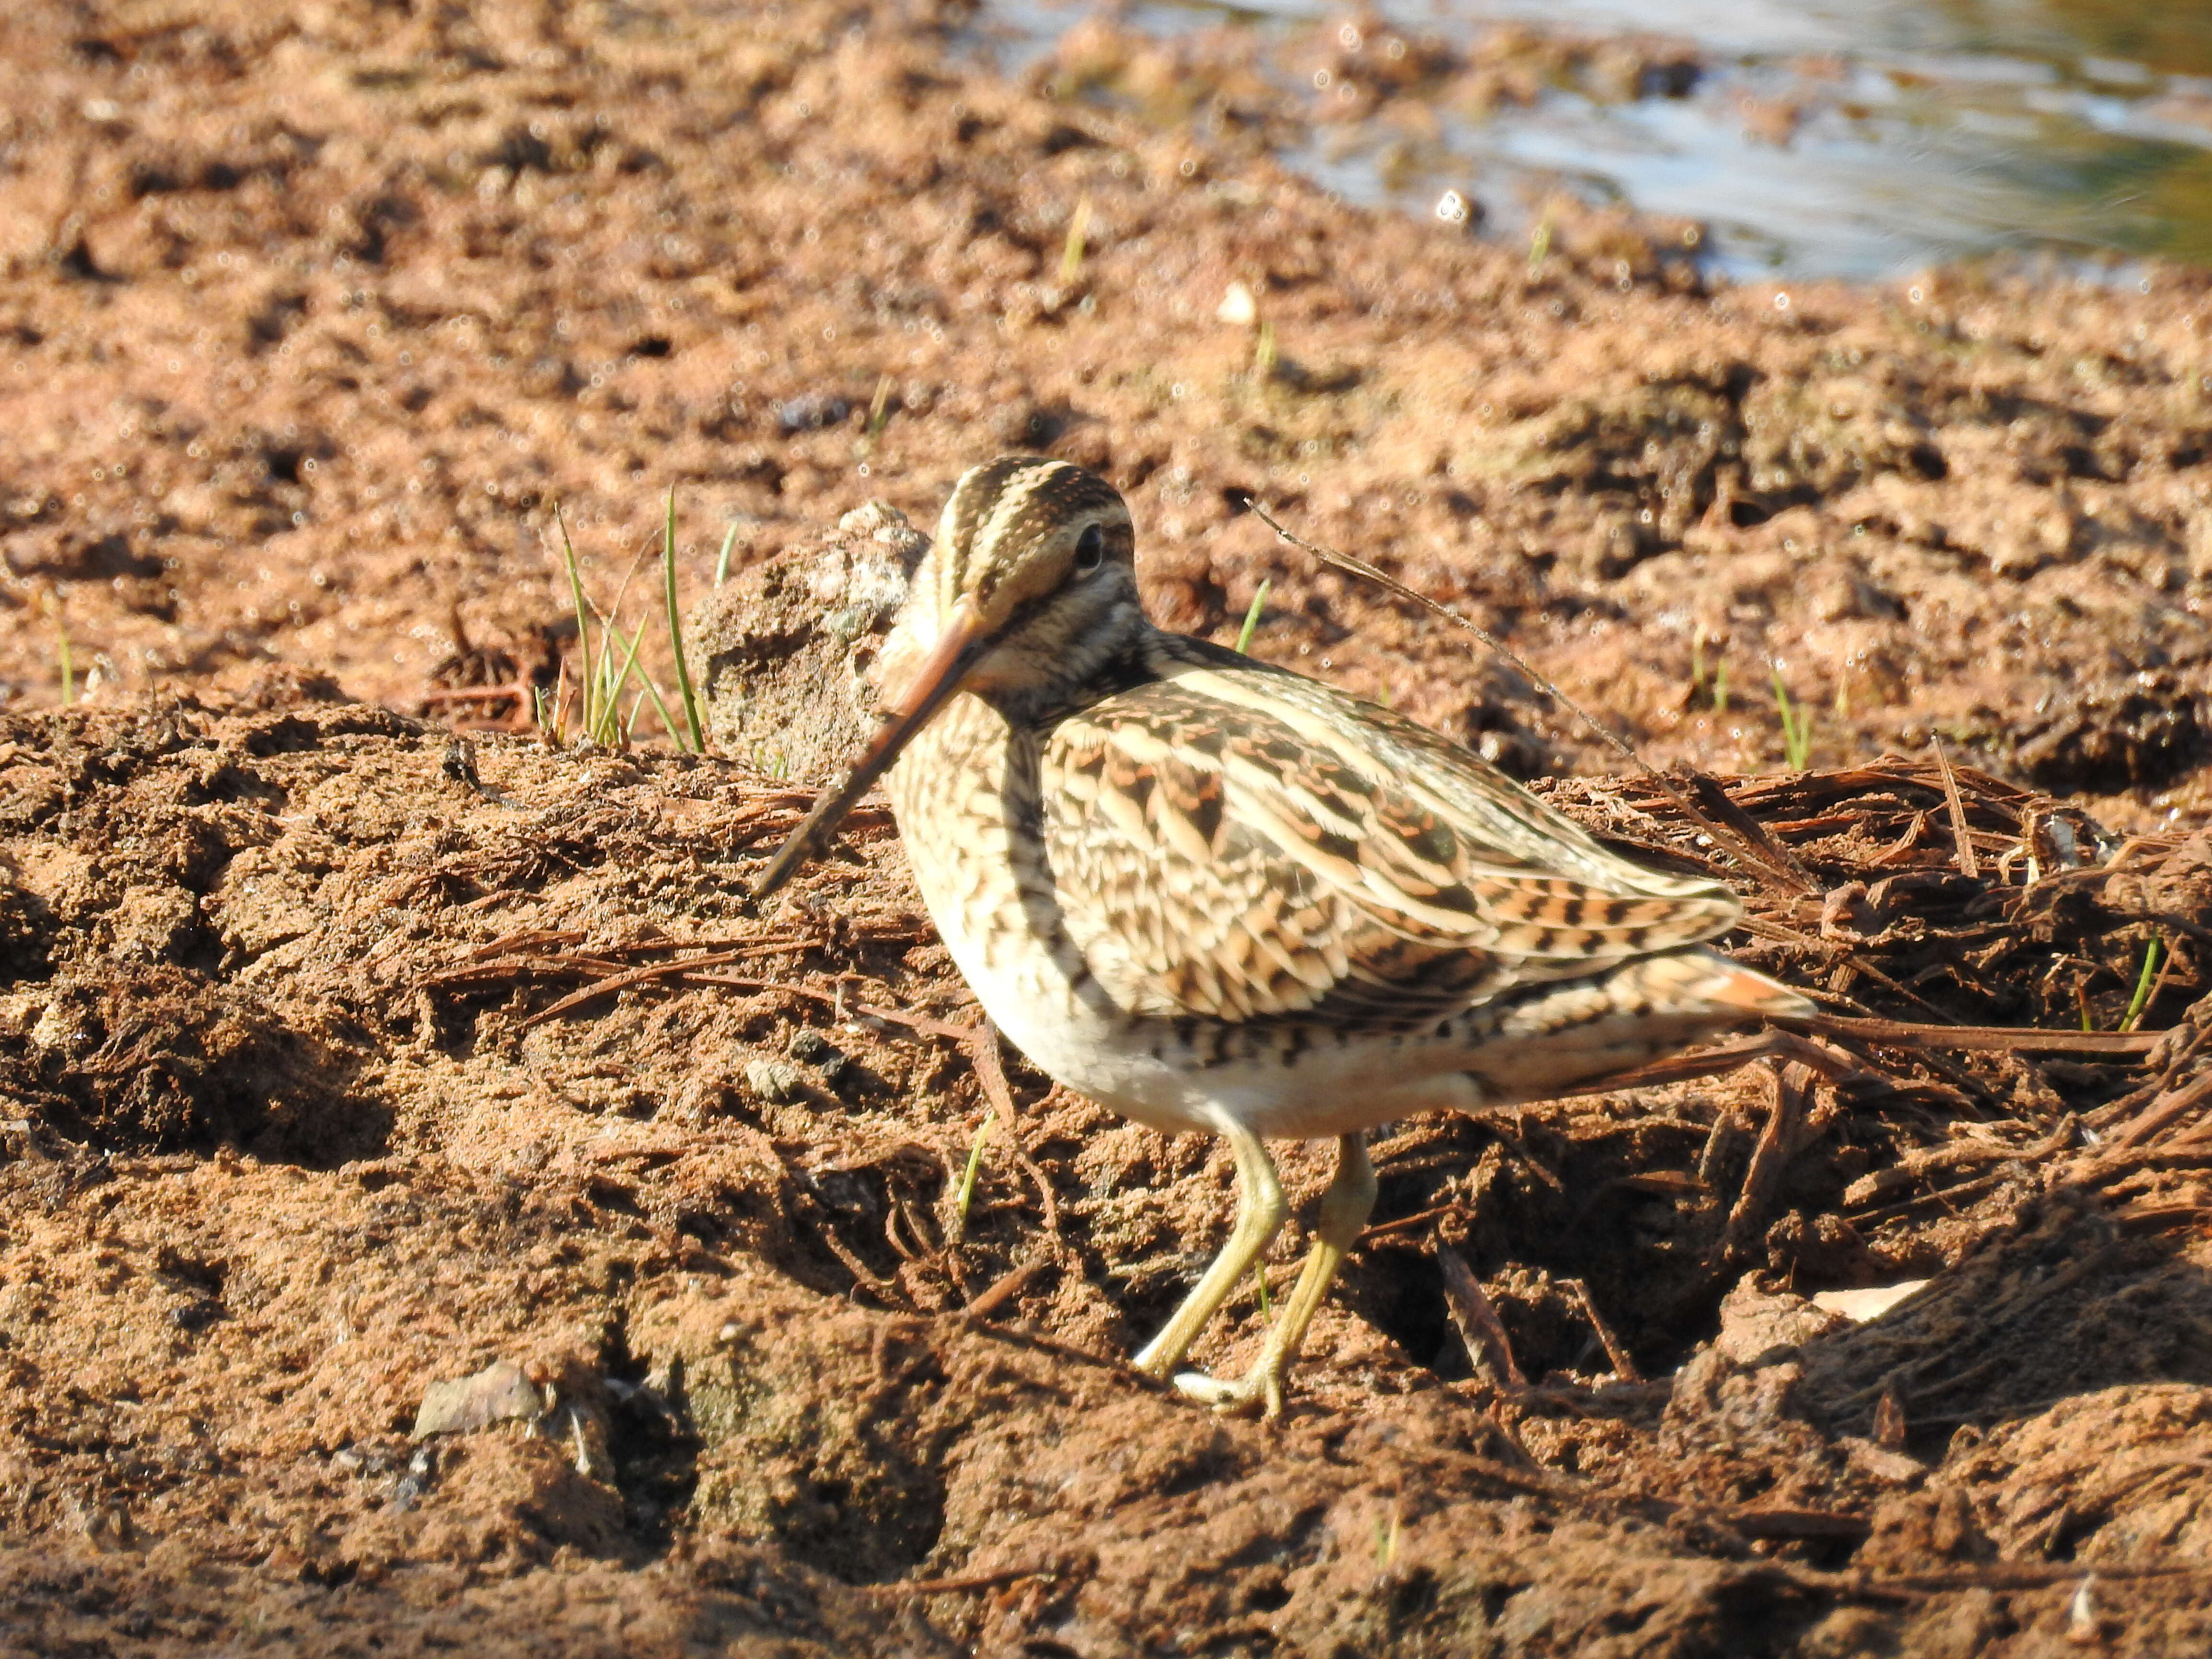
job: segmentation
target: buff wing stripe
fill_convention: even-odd
[[[1741,914],[1737,900],[1720,886],[1662,876],[1620,858],[1460,748],[1390,712],[1199,642],[1164,636],[1158,676],[1062,719],[1046,735],[1039,758],[1043,839],[1055,894],[1070,933],[1103,987],[1129,1011],[1168,1018],[1327,1019],[1352,1028],[1413,1029],[1505,988],[1689,946],[1723,933]]]

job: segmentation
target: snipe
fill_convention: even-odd
[[[1375,1198],[1365,1131],[1419,1112],[1540,1100],[1748,1023],[1814,1012],[1798,994],[1701,946],[1738,919],[1739,902],[1722,886],[1659,874],[1620,857],[1452,742],[1389,710],[1215,645],[1158,629],[1139,608],[1128,509],[1106,482],[1063,461],[1009,456],[970,470],[957,484],[879,662],[883,720],[842,785],[822,797],[757,884],[763,896],[782,884],[882,775],[922,896],[953,957],[996,1024],[1045,1073],[1114,1110],[1159,1129],[1212,1131],[1231,1142],[1242,1182],[1236,1223],[1218,1256],[1135,1364],[1203,1400],[1280,1412],[1285,1371]],[[1284,1224],[1286,1204],[1262,1138],[1334,1138],[1340,1152],[1305,1267],[1249,1373],[1226,1382],[1177,1369],[1202,1328]]]

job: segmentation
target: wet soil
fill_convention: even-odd
[[[1942,271],[1897,289],[1708,288],[1673,233],[1562,210],[1540,260],[1443,225],[1352,212],[1274,167],[1224,80],[1170,123],[968,68],[951,11],[327,4],[18,6],[0,15],[0,1624],[19,1651],[1091,1653],[2171,1653],[2212,1630],[2212,1256],[2205,1173],[2212,856],[2203,832],[2212,544],[2212,279],[2160,270],[2142,289],[2035,288]],[[1019,446],[1097,465],[1129,493],[1156,615],[1231,638],[1265,580],[1252,649],[1396,702],[1524,773],[1606,835],[1747,891],[1741,953],[1861,1023],[1826,1036],[1827,1072],[1765,1066],[1377,1136],[1382,1198],[1280,1426],[1218,1420],[1130,1376],[1121,1363],[1223,1237],[1231,1199],[1222,1150],[1126,1126],[996,1053],[919,907],[880,811],[765,916],[745,885],[806,802],[814,761],[725,710],[712,756],[561,744],[522,727],[577,672],[568,578],[547,543],[557,500],[597,602],[611,610],[674,487],[682,601],[708,626],[799,569],[850,510],[926,523],[960,469]],[[1315,567],[1245,510],[1249,494],[1490,626],[1682,780],[1632,780],[1570,716],[1421,612]],[[1881,1020],[2072,1032],[2067,1048],[1938,1045]],[[464,1427],[413,1436],[434,1385],[485,1375]],[[1230,1364],[1261,1328],[1257,1289],[1232,1305],[1198,1358]],[[1456,1267],[1493,1304],[1523,1383],[1467,1320]],[[1784,771],[1778,672],[1819,770]],[[1285,1180],[1310,1208],[1324,1160],[1288,1148]]]

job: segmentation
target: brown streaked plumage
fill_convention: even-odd
[[[1703,947],[1741,914],[1725,888],[1661,874],[1622,859],[1458,746],[1401,716],[1300,676],[1151,625],[1139,605],[1127,506],[1103,480],[1061,461],[1011,456],[971,470],[957,484],[879,665],[885,719],[842,786],[825,795],[760,878],[760,894],[778,887],[883,775],[924,900],[956,960],[998,1025],[1050,1076],[1140,1122],[1222,1133],[1235,1149],[1243,1191],[1231,1241],[1137,1364],[1167,1376],[1281,1224],[1286,1206],[1262,1137],[1338,1137],[1340,1158],[1305,1269],[1251,1371],[1237,1383],[1176,1374],[1188,1394],[1279,1411],[1285,1371],[1374,1198],[1364,1131],[1422,1109],[1494,1107],[1583,1085],[1744,1024],[1812,1012],[1796,994]]]

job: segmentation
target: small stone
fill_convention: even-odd
[[[1924,1286],[1929,1280],[1919,1278],[1884,1287],[1817,1291],[1810,1299],[1814,1307],[1861,1324],[1875,1320]]]
[[[872,501],[845,514],[826,542],[791,549],[741,572],[708,595],[686,623],[704,714],[717,751],[742,759],[779,781],[819,787],[836,777],[875,726],[875,691],[868,671],[905,595],[908,575],[930,540],[887,503]]]
[[[825,1084],[835,1089],[851,1063],[848,1056],[815,1030],[802,1028],[794,1033],[787,1046],[787,1052],[793,1059],[814,1066]]]
[[[1852,1468],[1875,1480],[1892,1483],[1911,1483],[1928,1473],[1924,1465],[1905,1453],[1881,1446],[1870,1439],[1849,1436],[1840,1437],[1839,1443]]]
[[[777,404],[777,419],[786,434],[842,425],[853,408],[848,399],[828,393],[811,392]]]
[[[172,1308],[169,1317],[177,1328],[188,1333],[197,1333],[222,1316],[224,1310],[221,1304],[210,1298],[202,1298]]]
[[[763,1102],[771,1104],[789,1104],[805,1097],[804,1079],[796,1067],[786,1061],[758,1058],[747,1063],[744,1074],[749,1089]]]
[[[1456,189],[1446,189],[1433,209],[1435,217],[1444,224],[1465,228],[1478,221],[1480,216],[1480,210],[1469,198]]]
[[[501,1359],[469,1377],[435,1382],[426,1390],[411,1436],[417,1442],[434,1434],[468,1431],[504,1420],[534,1422],[544,1414],[544,1403],[540,1392],[517,1364]]]
[[[1765,1290],[1748,1275],[1725,1296],[1721,1309],[1721,1329],[1714,1339],[1713,1350],[1731,1365],[1749,1366],[1844,1328],[1844,1316],[1810,1300],[1784,1291]]]

